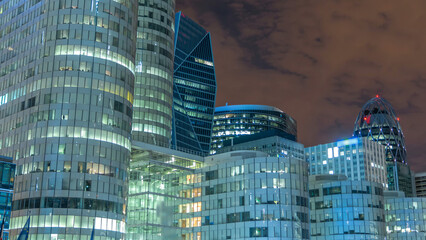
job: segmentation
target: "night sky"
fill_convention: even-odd
[[[276,106],[295,118],[298,123],[298,140],[306,146],[311,146],[331,142],[351,136],[356,118],[362,106],[370,99],[379,94],[391,103],[400,119],[400,123],[405,135],[409,165],[415,172],[426,171],[426,125],[426,24],[426,0],[405,1],[395,0],[387,1],[347,0],[343,1],[315,0],[309,1],[297,0],[176,0],[176,8],[211,32],[212,38],[218,87],[216,106],[242,104],[259,104]]]

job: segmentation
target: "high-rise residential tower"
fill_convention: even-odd
[[[135,86],[135,97],[132,128],[132,139],[136,141],[153,144],[158,146],[169,147],[171,142],[172,122],[173,86],[173,50],[175,6],[175,0],[138,0],[138,22],[137,34],[135,68],[136,75]]]
[[[134,78],[134,67],[137,17],[137,0],[118,1],[114,0],[78,1],[2,0],[0,7],[0,154],[12,157],[17,165],[10,232],[10,239],[15,240],[30,215],[31,219],[29,239],[89,239],[94,224],[95,235],[107,239],[124,239],[127,187],[127,171],[129,164]]]
[[[386,150],[387,173],[388,177],[389,190],[397,190],[405,192],[406,196],[413,196],[414,194],[412,183],[412,173],[407,163],[405,142],[404,135],[399,122],[399,118],[396,116],[395,112],[390,103],[378,95],[376,97],[369,100],[362,108],[355,122],[354,131],[353,135],[357,137],[360,136],[376,141],[385,146]]]
[[[174,60],[173,110],[173,130],[172,141],[173,147],[179,150],[188,150],[205,156],[209,153],[211,138],[216,92],[216,81],[210,33],[205,30],[199,25],[179,11],[176,15],[175,53]]]

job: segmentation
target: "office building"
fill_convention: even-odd
[[[173,102],[173,127],[172,142],[173,148],[178,150],[194,152],[201,155],[208,155],[210,147],[216,92],[216,81],[214,64],[212,47],[210,33],[179,11],[176,15],[176,21],[174,67]]]
[[[152,144],[159,146],[170,147],[172,127],[173,79],[173,57],[175,4],[175,0],[138,0],[138,6],[135,6],[138,10],[137,22],[138,26],[137,31],[135,69],[136,76],[134,89],[135,99],[133,107],[132,140]]]
[[[361,137],[359,138],[352,138],[331,143],[305,148],[306,160],[309,164],[310,175],[337,174],[341,174],[346,176],[351,180],[358,181],[365,180],[380,183],[387,189],[386,165],[385,158],[385,148],[379,143]]]
[[[4,224],[4,230],[2,240],[9,240],[9,236],[10,216],[12,209],[12,200],[16,166],[13,162],[12,158],[5,157],[0,155],[0,181],[1,179],[0,186],[0,220],[3,221],[3,217],[5,217]]]
[[[127,170],[129,165],[134,79],[134,67],[137,15],[137,0],[115,1],[78,1],[2,0],[0,7],[0,154],[13,157],[17,167],[10,225],[10,239],[15,240],[30,215],[31,221],[29,239],[89,239],[94,224],[96,239],[100,236],[106,240],[124,238],[125,230],[127,190]]]
[[[426,198],[422,197],[405,197],[404,192],[391,191],[393,192],[385,192],[385,216],[386,224],[387,240],[413,240],[411,239],[419,240],[426,239]]]
[[[210,154],[215,154],[219,148],[223,147],[223,142],[244,135],[250,135],[265,131],[274,130],[281,132],[288,140],[297,141],[297,125],[295,120],[281,110],[275,107],[260,105],[232,105],[228,106],[216,107],[215,112],[213,125],[212,142]]]
[[[192,229],[194,225],[193,219],[193,213],[198,209],[198,205],[193,205],[193,198],[202,194],[200,188],[194,188],[194,183],[201,181],[200,176],[194,172],[201,167],[204,160],[201,156],[193,155],[170,149],[144,143],[134,142],[132,149],[132,159],[130,163],[128,211],[127,231],[126,240],[137,240],[194,239]]]
[[[382,240],[386,239],[383,204],[384,204],[383,188],[381,184],[364,180],[360,181],[347,180],[347,177],[343,175],[316,175],[309,178],[309,189],[311,212],[310,210],[311,232],[311,240],[331,240],[354,239],[371,239]]]
[[[286,156],[304,159],[304,145],[300,143],[292,141],[286,138],[286,136],[281,132],[274,130],[267,131],[249,135],[242,136],[224,141],[222,147],[217,150],[217,154],[235,151],[248,150],[264,152],[269,156],[284,157]]]
[[[419,197],[426,197],[426,172],[415,173],[415,184],[416,196]]]
[[[407,163],[405,141],[403,132],[400,125],[399,119],[396,114],[390,103],[383,98],[377,95],[376,97],[369,100],[362,108],[355,122],[354,131],[354,137],[367,137],[368,139],[376,141],[385,146],[386,150],[387,174],[389,190],[394,190],[403,191],[408,196],[414,196],[414,189],[412,185],[412,173]]]
[[[211,240],[216,239],[309,239],[309,217],[307,179],[307,164],[304,160],[290,157],[269,157],[264,153],[253,151],[235,151],[205,158],[205,167],[196,170],[194,174],[201,174],[201,181],[194,182],[194,188],[201,192],[200,196],[195,196],[193,205],[197,207],[191,220],[195,239]]]

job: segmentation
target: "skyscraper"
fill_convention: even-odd
[[[367,138],[358,137],[320,145],[305,148],[305,154],[306,160],[309,164],[310,171],[310,175],[339,174],[347,176],[350,180],[357,181],[365,180],[382,184],[385,189],[388,189],[386,170],[385,151],[385,147],[378,143],[367,139]]]
[[[0,154],[13,157],[17,165],[12,216],[10,227],[11,240],[15,238],[31,214],[30,239],[49,239],[54,235],[59,239],[88,239],[94,223],[96,236],[103,235],[103,239],[124,239],[127,187],[127,171],[129,164],[134,78],[134,66],[137,16],[137,0],[72,1],[5,0],[0,3]]]
[[[172,123],[173,85],[173,50],[175,6],[175,0],[138,0],[138,22],[137,34],[135,68],[136,75],[135,86],[135,97],[132,128],[132,140],[153,144],[158,146],[169,147],[171,139]]]
[[[212,138],[211,154],[215,154],[219,148],[223,147],[223,142],[244,135],[250,135],[271,130],[277,131],[279,135],[293,141],[297,141],[297,123],[293,118],[279,109],[271,106],[257,105],[231,105],[229,106],[222,106],[215,109]]]
[[[406,196],[413,196],[414,194],[412,183],[412,173],[407,163],[405,142],[404,135],[399,122],[399,119],[396,114],[390,103],[378,95],[376,97],[369,100],[362,108],[355,122],[354,131],[354,136],[368,137],[368,139],[376,141],[385,146],[386,152],[387,172],[388,178],[389,190],[397,190],[405,192]]]
[[[204,155],[209,153],[211,138],[216,92],[216,81],[210,33],[205,30],[199,25],[179,11],[176,15],[175,51],[174,66],[173,105],[173,137],[172,139],[173,147],[179,150],[188,150],[200,153]]]
[[[201,189],[200,194],[194,197],[194,204],[200,208],[194,208],[193,226],[195,239],[309,239],[309,222],[308,177],[307,164],[304,159],[290,156],[270,157],[265,153],[254,151],[235,151],[227,153],[219,154],[205,158],[204,167],[195,170],[195,174],[199,176],[200,181],[194,182],[194,189]]]

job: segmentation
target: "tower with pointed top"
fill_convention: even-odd
[[[173,148],[184,151],[188,151],[200,155],[206,155],[209,153],[216,94],[216,80],[211,40],[210,33],[179,11],[175,18],[176,27],[175,36],[174,63],[173,106],[173,120],[172,143]]]
[[[404,135],[399,122],[399,118],[396,116],[395,112],[390,103],[378,95],[368,101],[362,108],[355,122],[354,131],[354,136],[359,137],[367,137],[371,140],[376,141],[385,146],[386,150],[387,174],[388,178],[389,190],[396,190],[403,191],[408,196],[413,196],[413,192],[411,172],[406,159],[407,152],[406,151]]]

